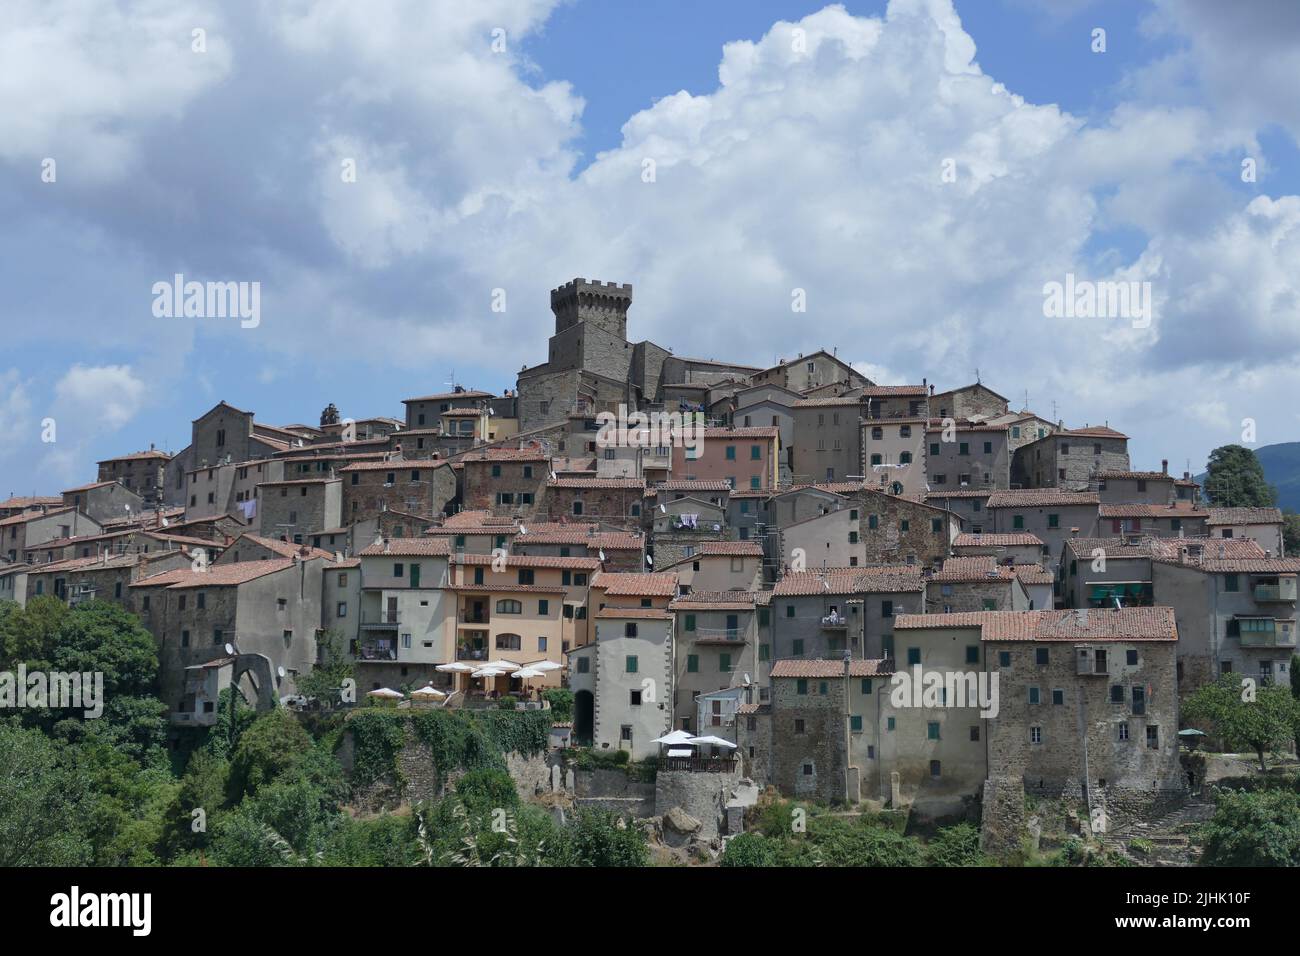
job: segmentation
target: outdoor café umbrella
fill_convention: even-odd
[[[380,688],[368,692],[366,696],[388,699],[404,699],[405,695],[398,691],[387,688]]]
[[[447,696],[444,692],[430,685],[413,691],[411,695],[413,697],[421,696],[422,697],[437,697],[439,698]]]
[[[447,672],[456,674],[472,672],[475,668],[472,666],[459,661],[436,665],[435,670],[446,673]]]
[[[654,743],[669,745],[677,745],[690,743],[694,742],[691,734],[683,730],[676,730],[650,741]]]
[[[685,742],[698,746],[709,745],[731,749],[735,749],[738,745],[732,742],[716,736],[703,736],[699,737],[693,737]]]
[[[562,665],[550,660],[543,660],[529,663],[523,666],[540,671],[550,671],[560,669]]]

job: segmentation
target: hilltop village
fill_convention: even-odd
[[[195,418],[184,450],[136,450],[99,462],[81,486],[0,502],[0,600],[113,601],[136,615],[158,642],[162,694],[173,728],[212,726],[222,690],[233,686],[257,709],[305,704],[296,686],[337,640],[362,693],[433,687],[451,708],[515,698],[524,706],[550,687],[573,691],[573,720],[552,728],[557,744],[657,759],[697,780],[708,829],[725,831],[739,783],[829,804],[873,804],[940,819],[979,803],[994,844],[1000,820],[1024,821],[1026,795],[1064,795],[1141,814],[1179,803],[1196,782],[1180,761],[1180,699],[1227,673],[1285,682],[1295,646],[1297,559],[1285,556],[1278,509],[1207,507],[1189,473],[1132,470],[1128,436],[1107,424],[1054,422],[982,383],[875,383],[827,349],[791,356],[767,368],[680,356],[664,346],[627,338],[633,287],[578,278],[550,292],[555,325],[546,357],[500,394],[457,385],[367,418],[328,406],[314,423],[268,423],[224,400]]]

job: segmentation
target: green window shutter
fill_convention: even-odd
[[[850,715],[850,727],[851,731],[858,732],[862,731],[862,719],[861,715]]]
[[[792,643],[792,654],[795,656],[802,656],[804,652],[804,643],[803,639],[795,639]]]
[[[687,656],[687,671],[691,673],[699,672],[699,662],[698,655],[691,654]]]
[[[1013,515],[1013,529],[1024,529],[1024,519],[1023,515]]]
[[[968,663],[975,664],[979,662],[979,647],[974,645],[966,647],[966,662]]]
[[[927,737],[931,740],[940,740],[940,726],[938,722],[928,722],[927,729]]]
[[[908,666],[916,665],[921,663],[921,652],[919,648],[913,647],[907,649],[907,660]]]
[[[876,529],[878,526],[878,516],[873,514],[868,516],[868,525],[869,529]]]
[[[869,696],[872,692],[872,680],[869,678],[863,678],[861,681],[861,694]]]
[[[798,695],[807,695],[808,683],[806,679],[798,679],[796,685],[796,691]]]
[[[887,718],[887,730],[892,731],[896,728],[896,718],[892,716]]]
[[[761,626],[768,626],[770,622],[770,610],[765,607],[763,608],[759,608],[758,613],[758,621]]]
[[[770,658],[770,649],[768,644],[761,644],[759,647],[759,661],[768,661]]]
[[[731,655],[728,653],[719,654],[719,668],[720,672],[731,672]]]
[[[625,662],[625,668],[627,673],[636,673],[638,670],[638,658],[634,655],[627,655]]]
[[[696,630],[696,616],[693,614],[687,614],[685,617],[685,630],[691,632]]]

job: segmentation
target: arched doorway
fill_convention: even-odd
[[[594,696],[592,692],[587,690],[580,690],[575,693],[574,702],[574,740],[580,745],[591,746],[594,730]]]

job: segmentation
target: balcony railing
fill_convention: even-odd
[[[485,611],[476,612],[462,608],[458,614],[458,619],[461,623],[474,624],[481,624],[485,625],[490,623],[490,612]]]
[[[377,643],[363,643],[359,645],[356,655],[358,659],[365,661],[394,661],[398,659],[396,642],[379,642]]]
[[[737,760],[734,755],[722,757],[661,757],[658,762],[658,769],[662,771],[721,772],[729,773],[737,770]]]
[[[1254,599],[1259,602],[1293,602],[1297,600],[1296,588],[1293,582],[1286,586],[1278,584],[1258,584],[1254,586]]]
[[[835,613],[824,615],[821,619],[821,626],[826,629],[846,629],[848,625],[848,621],[845,616]]]
[[[695,641],[740,642],[743,638],[742,631],[738,628],[698,628],[693,632]]]
[[[462,646],[457,648],[457,659],[464,661],[487,661],[489,656],[489,650],[486,648],[475,648]]]
[[[397,610],[385,609],[377,612],[362,611],[360,624],[364,628],[382,628],[391,629],[397,627],[401,621]]]
[[[1274,626],[1240,631],[1240,643],[1242,647],[1265,647],[1292,648],[1296,647],[1296,634],[1294,628],[1284,631]]]

